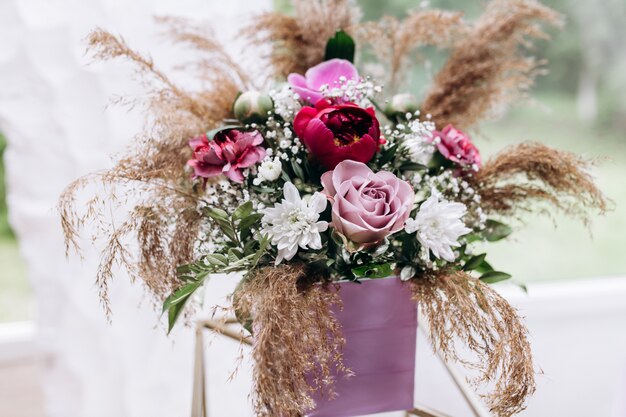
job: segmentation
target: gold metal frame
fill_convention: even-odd
[[[195,357],[193,392],[191,417],[208,417],[206,394],[205,389],[206,385],[203,331],[207,329],[251,347],[252,339],[243,332],[236,319],[229,318],[220,320],[210,319],[199,321],[196,325],[196,334]],[[447,363],[437,351],[437,356],[441,361],[466,402],[473,413],[474,417],[491,417],[480,402],[473,390],[469,387],[464,379],[453,366]],[[416,405],[414,409],[406,411],[405,416],[432,417],[452,417],[446,414],[423,405]],[[427,327],[422,325],[417,328],[428,338],[429,334]],[[426,323],[420,313],[419,318],[419,323]],[[233,329],[235,325],[239,329]]]

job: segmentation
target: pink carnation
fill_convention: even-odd
[[[242,170],[258,163],[265,157],[266,152],[264,148],[260,146],[263,142],[263,138],[258,131],[244,132],[234,129],[220,131],[216,134],[213,140],[209,141],[206,135],[192,139],[189,143],[194,151],[192,159],[188,161],[188,165],[194,168],[194,178],[209,178],[223,174],[233,181],[241,184],[244,180]]]
[[[460,165],[469,166],[476,169],[481,167],[481,160],[479,152],[468,135],[448,124],[441,132],[434,132],[433,140],[439,152],[447,159]]]
[[[323,192],[328,196],[332,203],[332,221],[331,226],[351,241],[365,247],[375,245],[389,235],[402,229],[413,207],[415,196],[413,189],[408,183],[400,179],[390,172],[382,171],[375,173],[364,163],[350,160],[345,160],[337,165],[334,170],[324,173],[320,179],[324,188]]]

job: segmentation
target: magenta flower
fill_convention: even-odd
[[[324,187],[323,191],[329,198],[332,203],[332,221],[331,226],[349,240],[364,247],[372,246],[382,241],[385,237],[402,229],[411,212],[415,198],[414,191],[408,183],[400,179],[390,172],[382,171],[375,173],[364,163],[348,160],[339,163],[334,170],[324,173],[320,179]]]
[[[468,135],[448,124],[441,132],[434,132],[433,137],[433,142],[436,146],[438,150],[445,158],[462,166],[468,166],[474,169],[481,168],[481,160],[479,152]]]
[[[381,143],[380,132],[380,127],[373,108],[363,109],[352,103],[337,105],[332,105],[325,100],[321,100],[313,107],[303,107],[296,116],[293,123],[295,132],[305,145],[311,154],[326,168],[333,169],[340,162],[348,159],[366,163],[372,159],[378,150]]]
[[[258,163],[265,157],[266,151],[260,146],[264,139],[258,131],[244,132],[234,129],[220,131],[216,134],[213,140],[209,141],[206,135],[192,139],[189,143],[194,151],[192,159],[188,161],[188,165],[194,168],[194,178],[209,178],[223,174],[235,182],[242,183],[244,179],[242,170]]]
[[[294,91],[299,95],[301,99],[308,102],[313,105],[323,98],[321,91],[324,84],[331,88],[336,87],[341,83],[350,80],[358,81],[360,78],[356,68],[350,61],[339,59],[332,59],[321,63],[307,70],[304,76],[296,73],[289,74],[288,81]]]

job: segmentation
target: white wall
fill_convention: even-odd
[[[1,0],[0,5],[0,127],[9,142],[5,156],[10,221],[19,239],[21,254],[26,261],[37,302],[37,343],[44,358],[44,385],[47,415],[51,417],[133,417],[186,416],[190,410],[193,331],[181,327],[168,339],[141,286],[131,287],[125,274],[118,274],[110,289],[114,313],[112,326],[106,323],[93,282],[99,250],[87,247],[85,260],[65,260],[58,216],[54,209],[59,194],[69,182],[83,174],[111,166],[110,154],[121,151],[140,128],[140,116],[119,108],[106,108],[112,94],[142,94],[132,79],[133,68],[125,63],[87,64],[84,39],[90,30],[99,26],[123,35],[133,47],[149,53],[166,68],[176,65],[177,55],[165,44],[153,22],[153,15],[176,15],[210,21],[224,40],[229,40],[241,24],[241,14],[260,10],[270,4],[269,0],[205,1],[201,0]]]

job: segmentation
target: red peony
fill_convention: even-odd
[[[462,166],[468,166],[476,170],[481,167],[481,161],[480,154],[468,135],[448,124],[441,132],[434,132],[433,138],[433,142],[436,146],[438,150],[445,158]]]
[[[316,103],[315,107],[303,107],[296,116],[294,122],[294,130],[313,156],[327,169],[334,169],[337,164],[345,160],[351,160],[366,163],[372,159],[378,150],[381,143],[379,122],[376,118],[373,108],[364,109],[352,103],[337,105],[331,105],[327,100],[321,100]]]
[[[194,151],[192,159],[188,161],[188,165],[194,168],[194,177],[208,178],[223,174],[233,181],[242,183],[244,179],[242,170],[258,163],[265,157],[266,151],[261,145],[264,139],[258,131],[244,132],[234,129],[220,131],[216,134],[213,140],[209,141],[206,135],[192,139],[189,143]]]

